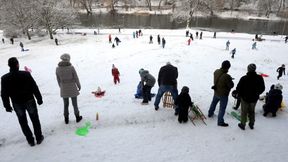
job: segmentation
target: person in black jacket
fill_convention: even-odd
[[[41,125],[39,119],[36,103],[34,98],[35,96],[39,105],[43,103],[41,94],[36,83],[30,73],[25,71],[19,71],[19,63],[16,57],[12,57],[8,60],[8,64],[10,68],[10,72],[2,76],[1,81],[1,95],[3,104],[7,112],[12,112],[12,108],[10,104],[9,98],[11,99],[14,110],[16,114],[23,133],[26,137],[27,142],[32,146],[36,145],[35,144],[33,135],[29,127],[26,115],[26,111],[28,112],[34,128],[34,133],[36,138],[37,144],[41,144],[44,138],[43,134],[42,136]]]
[[[285,66],[283,63],[282,66],[277,69],[278,74],[277,78],[279,81],[280,77],[282,77],[283,73],[285,76]]]
[[[261,75],[256,74],[256,65],[254,64],[249,64],[247,68],[248,71],[246,75],[241,78],[236,88],[237,92],[238,92],[240,97],[241,97],[241,121],[242,122],[237,125],[243,130],[245,130],[245,127],[247,119],[247,114],[249,118],[249,127],[254,130],[255,116],[255,107],[261,93],[263,93],[265,89],[265,84],[263,79]]]
[[[265,104],[263,106],[264,113],[263,116],[267,116],[267,114],[271,112],[273,117],[276,117],[276,113],[281,106],[281,103],[283,98],[282,93],[282,89],[283,89],[282,85],[278,83],[278,84],[275,85],[274,88],[271,88],[267,96],[266,95]]]
[[[189,107],[192,107],[193,105],[193,101],[192,103],[191,98],[189,94],[189,88],[186,86],[184,86],[181,91],[181,92],[177,98],[175,102],[175,106],[176,104],[179,110],[179,114],[178,119],[179,123],[185,122],[184,123],[188,121],[188,113]]]
[[[159,106],[160,100],[164,93],[168,91],[169,92],[172,94],[172,97],[174,101],[175,101],[178,95],[177,85],[178,71],[177,67],[175,67],[169,62],[167,62],[167,64],[165,66],[161,67],[158,76],[158,85],[159,87],[154,104],[156,112],[159,108]],[[178,115],[178,110],[176,107],[175,111],[175,115]]]

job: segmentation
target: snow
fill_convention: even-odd
[[[213,33],[203,31],[203,40],[195,39],[195,31],[190,29],[194,34],[194,40],[190,46],[186,45],[188,38],[184,37],[186,29],[172,30],[164,30],[142,29],[144,36],[133,40],[132,33],[136,29],[122,29],[120,34],[117,29],[100,29],[100,35],[93,35],[93,29],[75,29],[71,32],[78,32],[87,33],[86,37],[79,34],[67,34],[61,31],[55,36],[59,41],[60,45],[56,47],[54,41],[44,37],[39,38],[35,37],[30,41],[23,39],[15,39],[15,45],[9,44],[7,38],[5,44],[0,43],[0,76],[10,71],[7,65],[7,59],[14,56],[19,59],[21,70],[26,66],[32,69],[32,75],[36,81],[43,96],[44,104],[38,107],[42,129],[45,139],[41,145],[30,147],[27,143],[21,131],[15,112],[7,114],[3,108],[0,112],[0,152],[1,162],[52,162],[84,161],[88,162],[101,161],[129,161],[146,162],[151,161],[164,162],[168,161],[179,162],[184,161],[245,162],[282,162],[288,158],[287,151],[287,125],[288,119],[287,108],[277,114],[276,118],[262,116],[262,101],[257,102],[255,129],[251,131],[248,126],[244,132],[237,127],[238,121],[226,114],[224,120],[230,124],[228,128],[218,127],[216,118],[210,118],[206,120],[207,126],[200,121],[196,121],[196,127],[190,122],[183,124],[179,124],[173,110],[160,106],[159,110],[155,112],[153,104],[155,98],[147,105],[141,105],[141,100],[135,99],[134,95],[140,77],[137,71],[141,68],[147,69],[157,78],[160,67],[165,65],[168,60],[179,69],[178,87],[179,91],[184,85],[189,87],[192,100],[206,115],[214,93],[211,89],[214,70],[220,67],[223,60],[230,60],[232,65],[228,73],[234,78],[235,87],[241,76],[246,74],[248,64],[253,63],[257,64],[257,72],[262,72],[270,76],[265,79],[266,93],[272,84],[281,83],[284,88],[283,92],[284,102],[288,103],[287,92],[288,78],[285,74],[278,82],[276,70],[281,64],[288,64],[288,59],[287,55],[288,47],[284,42],[283,36],[276,36],[262,35],[267,40],[257,43],[258,50],[251,50],[254,35],[235,33],[217,33],[217,39],[212,39]],[[56,79],[55,71],[60,58],[63,53],[70,53],[71,61],[77,71],[82,87],[78,100],[80,112],[84,119],[80,123],[76,123],[71,102],[70,106],[70,123],[66,126],[63,115],[63,105]],[[87,121],[92,123],[88,136],[82,137],[75,134],[77,128],[84,126]],[[112,63],[120,70],[120,84],[114,85],[111,73]],[[113,37],[118,36],[122,42],[113,50],[108,42],[109,32]],[[236,57],[232,60],[229,51],[224,51],[227,39],[231,40],[230,49],[237,48]],[[90,93],[99,87],[106,92],[104,97],[96,98]],[[157,33],[166,38],[166,45],[164,49],[157,44]],[[230,94],[226,112],[231,112],[234,100]],[[19,41],[24,42],[24,48],[30,48],[28,52],[20,52]],[[150,34],[153,35],[154,44],[148,44]],[[151,92],[157,93],[158,87],[156,83]],[[97,111],[100,119],[96,121]]]

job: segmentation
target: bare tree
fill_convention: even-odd
[[[88,15],[92,15],[92,6],[93,0],[78,0],[78,1],[85,10],[86,10],[87,14]]]
[[[153,11],[152,10],[151,0],[145,0],[148,8],[149,8],[149,11]]]

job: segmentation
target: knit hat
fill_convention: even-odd
[[[187,86],[183,86],[182,91],[181,89],[181,93],[189,93],[189,88]]]
[[[277,83],[274,88],[278,90],[282,90],[283,88],[283,86],[279,83]]]
[[[143,73],[144,69],[142,67],[139,71],[139,74]]]
[[[66,53],[65,53],[61,55],[60,59],[63,61],[69,62],[70,60],[70,55]]]
[[[16,57],[12,57],[10,58],[9,58],[8,62],[8,66],[11,68],[15,68],[13,69],[18,68],[19,64],[19,63]]]
[[[250,63],[252,64],[249,64],[247,68],[248,72],[255,72],[256,70],[256,65],[254,63]]]
[[[228,70],[231,66],[230,62],[227,60],[226,60],[222,62],[221,68],[223,69],[227,69]]]

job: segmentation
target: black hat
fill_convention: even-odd
[[[222,62],[222,64],[221,68],[224,69],[229,69],[231,66],[230,62],[227,60],[226,60]]]
[[[248,72],[255,72],[256,68],[256,65],[252,63],[253,64],[249,64],[247,68]]]
[[[183,86],[182,91],[181,89],[181,93],[189,93],[189,88],[187,86]]]
[[[9,58],[8,62],[8,66],[11,68],[15,68],[13,69],[18,68],[19,63],[16,57],[11,57],[12,58]]]

